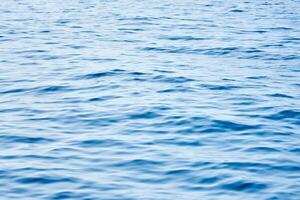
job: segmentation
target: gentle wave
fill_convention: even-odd
[[[20,1],[2,1],[0,9],[0,99],[0,199],[52,200],[73,199],[79,200],[126,199],[130,200],[203,199],[237,200],[241,199],[288,200],[300,200],[299,132],[300,128],[299,39],[299,0],[255,1],[182,1],[176,0],[152,1],[106,1],[64,1],[50,0],[46,2],[24,0]]]

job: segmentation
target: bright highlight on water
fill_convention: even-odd
[[[47,0],[1,0],[0,6],[0,200],[196,200],[300,200],[300,192],[300,4],[300,0],[248,1],[244,0],[212,1],[146,0],[142,1],[128,0]]]

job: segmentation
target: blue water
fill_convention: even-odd
[[[59,200],[63,199],[82,200],[217,200],[300,200],[300,0],[253,1],[239,0],[220,1],[216,0],[163,0],[147,0],[143,1],[125,0],[50,0],[46,1],[30,0],[2,0],[0,6],[0,200],[16,199],[25,200]]]

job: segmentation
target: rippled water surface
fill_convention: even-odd
[[[239,0],[220,1],[216,0],[163,0],[146,0],[142,1],[128,0],[47,0],[2,0],[0,6],[0,199],[45,200],[65,199],[80,200],[111,200],[115,199],[152,200],[180,199],[189,200],[249,200],[253,199],[276,200],[300,200],[300,194],[300,0],[253,1]]]

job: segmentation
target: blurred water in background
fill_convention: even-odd
[[[45,200],[66,199],[82,200],[115,199],[164,200],[169,199],[242,200],[255,199],[278,200],[300,200],[300,195],[300,50],[300,0],[253,1],[239,0],[218,1],[174,0],[157,1],[111,0],[51,0],[47,1],[31,0],[7,0],[0,3],[0,199]]]

